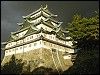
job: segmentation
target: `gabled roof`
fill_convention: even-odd
[[[50,27],[53,28],[54,27],[53,24],[48,23],[50,22],[46,22],[42,19],[35,24],[32,25],[36,26],[40,24],[45,24],[45,25]]]
[[[26,16],[23,16],[23,18],[28,18],[33,15],[41,11],[43,11],[49,15],[53,16],[57,16],[53,14],[47,9],[47,4],[46,7],[42,8],[44,7],[42,6],[37,10],[34,12],[33,12],[30,14]]]
[[[13,34],[11,34],[8,39],[7,42],[17,39],[17,36]]]
[[[52,22],[52,19],[48,18],[50,19],[48,19],[44,21],[54,26],[51,22]],[[58,23],[57,21],[56,23],[53,19],[53,23],[54,21],[57,25]]]
[[[23,22],[21,27],[20,30],[30,26],[30,24],[32,23],[28,22],[27,18],[26,20],[23,21],[25,22]]]
[[[28,29],[29,27],[30,29],[30,24],[32,24],[27,21],[23,21],[25,22],[20,24],[22,24],[19,30],[15,32],[12,32],[12,34],[16,34]]]
[[[54,17],[58,16],[56,15],[52,14],[48,9],[43,9],[44,12]]]
[[[43,29],[42,27],[38,30],[34,30],[30,25],[30,29],[29,27],[28,30],[26,34],[22,37],[18,38],[14,38],[16,39],[12,38],[11,34],[10,36],[6,43],[13,41],[16,41],[24,38],[28,36],[33,34],[37,34],[41,32],[43,33],[50,34],[55,34],[57,38],[63,40],[67,41],[71,41],[73,39],[66,39],[66,38],[62,36],[58,36],[61,34],[59,33],[57,33],[52,31],[51,32]],[[62,30],[58,31],[60,32]]]
[[[31,33],[38,31],[31,28],[33,27],[30,27],[25,35],[27,35]]]
[[[17,34],[30,28],[30,26],[25,28],[24,28],[15,32],[11,32],[11,34],[14,34],[12,35]]]
[[[45,18],[47,18],[49,17],[45,15],[41,12],[42,13],[34,17],[29,17],[27,18],[29,21],[34,20],[42,16]]]
[[[11,36],[12,35],[10,35],[7,41],[8,42],[14,40]]]

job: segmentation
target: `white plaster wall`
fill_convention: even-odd
[[[30,21],[30,23],[32,23],[36,24],[42,20],[40,19],[45,20],[46,20],[46,18],[42,16],[40,16],[40,17],[34,20]]]
[[[43,11],[42,11],[44,15],[46,15],[47,17],[51,16],[49,15]]]
[[[12,42],[12,46],[16,45],[16,42]]]
[[[11,47],[9,45],[12,43],[8,43],[5,47],[6,48]]]
[[[42,48],[43,47],[43,48],[51,49],[54,48],[60,51],[62,51],[65,52],[66,51],[70,53],[74,53],[74,49],[70,49],[62,46],[56,45],[56,44],[54,44],[44,41],[41,40],[33,43],[30,43],[31,44],[31,47],[29,47],[29,44],[26,45],[26,47],[24,47],[25,45],[22,46],[22,49],[20,49],[20,47],[17,47],[18,48],[18,50],[16,50],[16,53],[23,53],[23,50],[24,50],[24,52],[30,51],[30,50],[38,49],[38,48]],[[47,35],[45,33],[34,34],[27,37],[26,37],[26,41],[23,42],[31,41],[31,40],[35,39],[41,35],[43,35],[45,37],[52,40],[56,40],[57,42],[60,42],[64,44],[65,43],[65,41],[63,41],[56,38],[56,36],[52,34],[52,35],[47,34]],[[4,54],[7,56],[7,55],[10,55],[15,53],[15,51],[14,52],[12,51]],[[67,42],[66,43],[68,43],[67,45],[69,45],[69,43],[71,43],[71,41],[69,43]],[[31,36],[33,36],[33,38],[30,39]],[[36,43],[36,46],[34,46],[34,43]],[[24,40],[19,40],[19,42]],[[13,42],[15,44],[15,42]],[[28,40],[27,39],[28,38]],[[42,42],[40,43],[40,42]],[[38,36],[37,36],[38,35]],[[45,42],[45,43],[44,42]],[[19,43],[20,44],[20,43]],[[23,47],[24,47],[24,48]]]
[[[26,31],[20,32],[18,36],[19,36],[19,38],[24,36],[28,30],[24,30]]]
[[[29,45],[27,44],[22,46],[24,47],[24,52],[26,52],[30,50],[29,47]]]
[[[66,39],[71,39],[71,37],[66,37]]]
[[[74,53],[74,49],[66,48],[66,52],[73,53]]]
[[[57,38],[56,37],[56,41],[62,43],[62,44],[66,44],[66,42]]]
[[[36,43],[38,44],[35,46],[34,45],[34,49],[37,49],[42,47],[42,42],[41,41],[37,41]],[[41,42],[41,44],[39,43]]]
[[[31,16],[31,18],[41,14],[41,11]]]
[[[13,49],[8,49],[10,50],[6,50],[5,52],[5,56],[11,55],[15,54],[15,50]],[[7,51],[7,54],[6,52]],[[9,51],[10,51],[10,52],[9,53]]]
[[[19,49],[18,50],[14,49],[16,50],[16,54],[19,53],[23,53],[23,49],[20,50],[20,47],[15,47]]]
[[[70,46],[74,45],[72,43],[72,41],[66,41],[66,45]]]
[[[16,42],[10,42],[12,43],[8,43],[5,47],[6,48],[16,45]],[[9,45],[10,45],[10,46],[9,47]]]
[[[39,30],[41,27],[45,30],[50,31],[54,30],[53,29],[43,24],[40,24],[36,26]]]
[[[57,26],[57,24],[53,22],[50,22],[55,26]]]
[[[48,42],[44,41],[43,40],[43,48],[52,49],[52,48],[57,50],[65,52],[65,47],[54,44]],[[44,43],[45,42],[45,45]]]
[[[62,57],[65,59],[71,59],[71,55],[66,55]]]
[[[9,55],[9,50],[6,50],[5,52],[5,56]]]
[[[24,42],[30,41],[39,37],[41,35],[39,34],[33,34],[24,38]],[[33,35],[33,39],[32,37]]]
[[[55,44],[49,43],[50,42],[43,41],[42,40],[32,43],[26,45],[21,46],[22,48],[20,49],[20,47],[16,47],[16,48],[14,48],[14,51],[11,50],[11,49],[10,50],[12,51],[7,53],[7,54],[5,50],[5,56],[12,55],[12,54],[15,54],[15,52],[16,52],[16,55],[17,53],[23,53],[23,50],[24,52],[31,51],[31,50],[38,49],[38,48],[47,48],[47,49],[52,49],[53,48],[63,52],[62,51],[65,52],[66,49],[67,52],[69,52],[69,53],[74,53],[74,50],[73,49],[71,49],[61,46]],[[31,47],[28,46],[31,44]],[[36,43],[36,45],[33,44]],[[18,50],[15,49],[18,48]],[[40,42],[42,42],[40,43]],[[26,47],[25,46],[26,46]],[[24,47],[24,48],[23,48]],[[15,50],[16,50],[16,51]]]
[[[23,43],[23,40],[18,40],[16,44],[20,44]]]
[[[53,33],[52,35],[48,34],[44,34],[44,37],[49,39],[52,40],[56,41],[56,37]]]

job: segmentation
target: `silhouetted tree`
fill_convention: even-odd
[[[15,56],[13,54],[9,62],[5,63],[2,67],[1,70],[1,74],[21,74],[21,71],[22,73],[24,62],[23,64],[21,59],[19,59],[19,60],[15,58]]]
[[[76,45],[75,43],[76,47],[76,48],[80,48],[80,49],[77,53],[77,55],[74,65],[68,69],[68,70],[63,73],[64,74],[99,74],[99,15],[97,12],[96,15],[90,18],[83,18],[79,15],[75,15],[72,22],[68,25],[70,25],[68,28],[70,36],[74,39],[73,40],[77,41]]]
[[[61,73],[58,73],[58,71],[51,68],[46,68],[42,66],[37,68],[36,68],[32,71],[32,75],[59,75]]]

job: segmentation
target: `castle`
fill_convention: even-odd
[[[2,64],[6,63],[10,59],[13,54],[17,57],[15,58],[21,59],[27,63],[28,64],[34,65],[35,62],[35,67],[45,66],[46,67],[54,68],[58,70],[59,69],[63,70],[63,71],[67,69],[68,67],[65,66],[71,66],[72,64],[71,59],[73,52],[74,54],[74,49],[72,45],[73,45],[72,42],[71,37],[70,37],[67,35],[68,31],[65,32],[61,27],[61,26],[63,22],[59,22],[55,20],[54,19],[58,16],[53,14],[48,10],[48,8],[47,4],[44,8],[42,5],[39,9],[32,13],[26,16],[23,16],[24,21],[22,23],[18,23],[19,27],[20,26],[19,30],[15,32],[11,32],[9,39],[5,42],[2,43],[5,45],[5,48],[1,49],[5,51],[5,55],[3,60],[2,63]]]

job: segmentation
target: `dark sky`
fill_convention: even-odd
[[[54,14],[58,15],[58,18],[56,18],[60,21],[64,22],[63,25],[63,26],[67,25],[67,23],[71,21],[72,17],[75,13],[78,13],[82,15],[83,16],[91,16],[91,14],[92,14],[99,9],[99,2],[97,1],[1,1],[1,42],[6,41],[10,34],[10,32],[13,32],[17,30],[18,28],[17,22],[18,23],[23,21],[22,15],[23,16],[25,16],[40,8],[41,5],[45,6],[46,3],[48,5],[48,9]]]

